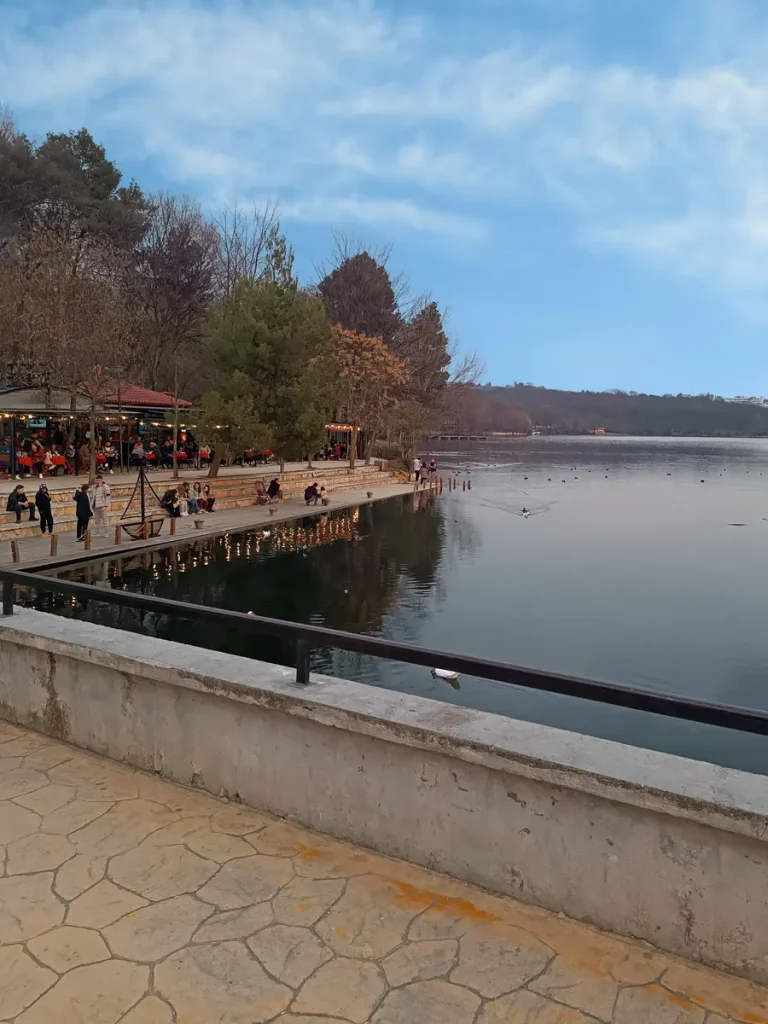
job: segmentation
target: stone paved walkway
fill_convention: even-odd
[[[161,780],[0,722],[0,1020],[24,1024],[321,1024],[657,1024],[768,1024],[768,991],[566,920],[323,837],[255,812]]]

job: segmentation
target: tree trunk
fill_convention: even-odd
[[[214,454],[209,467],[208,478],[213,478],[217,477],[222,458],[222,454],[225,446],[218,444],[215,447]]]
[[[280,456],[279,459],[280,471],[281,475],[284,474],[285,470],[285,461],[284,457]]]
[[[179,480],[179,471],[177,453],[177,446],[179,434],[179,418],[178,395],[178,360],[176,359],[174,365],[174,423],[172,475],[173,480]]]
[[[89,442],[89,483],[94,484],[96,476],[96,419],[95,406],[93,403],[90,411],[89,422],[90,433]]]
[[[359,429],[358,427],[353,427],[351,435],[350,444],[348,453],[349,459],[349,465],[350,471],[354,471],[355,467],[357,444]]]

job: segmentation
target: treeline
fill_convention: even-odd
[[[468,433],[496,431],[525,431],[535,428],[545,432],[568,434],[586,434],[601,429],[608,433],[648,436],[688,435],[695,436],[768,436],[768,408],[733,403],[712,395],[689,396],[684,394],[658,396],[620,391],[598,392],[575,392],[555,390],[523,384],[508,387],[471,387],[463,389],[450,414],[441,420],[443,428]]]
[[[407,459],[427,425],[448,406],[450,385],[475,381],[481,368],[475,356],[457,360],[438,305],[427,296],[414,298],[388,268],[389,252],[339,238],[317,282],[300,284],[294,272],[294,253],[282,230],[276,206],[208,212],[188,196],[146,195],[137,182],[124,183],[120,171],[86,129],[32,141],[0,110],[0,382],[62,388],[89,398],[93,423],[106,396],[114,395],[119,382],[130,381],[189,399],[201,408],[197,436],[217,448],[269,447],[282,459],[299,458],[322,446],[326,421],[339,418],[361,430],[349,452],[371,455],[375,441],[383,437]]]

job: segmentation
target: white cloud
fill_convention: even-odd
[[[499,33],[499,46],[482,49],[476,41],[448,40],[439,18],[430,24],[386,10],[386,0],[267,0],[123,0],[121,5],[92,0],[86,13],[58,11],[59,27],[46,31],[42,17],[23,17],[19,0],[0,39],[0,97],[25,118],[57,128],[86,124],[119,158],[127,151],[161,167],[164,180],[209,196],[278,195],[292,218],[331,223],[346,220],[401,228],[467,242],[483,240],[497,221],[508,235],[516,213],[530,203],[566,210],[573,226],[571,237],[648,260],[675,273],[696,274],[731,292],[763,289],[768,266],[768,32],[729,15],[726,31],[711,31],[738,2],[712,0],[702,16],[701,49],[688,37],[675,71],[612,64],[546,52],[525,36]]]
[[[473,219],[424,207],[407,200],[374,199],[357,196],[350,196],[342,198],[324,197],[310,198],[297,203],[281,203],[281,213],[287,219],[329,224],[334,224],[344,220],[351,220],[357,223],[374,225],[378,227],[397,226],[411,231],[430,233],[460,239],[478,241],[486,235],[483,226]]]

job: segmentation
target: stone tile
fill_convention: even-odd
[[[65,909],[63,904],[53,893],[51,889],[54,874],[46,872],[35,875],[0,878],[0,941],[10,944],[29,940],[60,925],[64,917]]]
[[[107,863],[106,858],[101,858],[78,854],[60,867],[56,874],[54,885],[54,891],[66,901],[71,901],[104,878]]]
[[[222,867],[212,880],[198,891],[198,897],[222,909],[236,909],[271,899],[283,885],[290,881],[293,875],[293,867],[290,861],[283,858],[255,856],[232,861]]]
[[[45,772],[65,762],[72,760],[73,756],[73,748],[54,742],[47,745],[29,754],[24,757],[24,766]]]
[[[310,1016],[303,1015],[297,1016],[291,1013],[282,1015],[279,1019],[279,1024],[351,1024],[349,1022],[337,1017],[332,1018],[328,1017]]]
[[[371,962],[341,958],[337,958],[324,965],[304,984],[291,1008],[295,1014],[310,1014],[342,1018],[356,1024],[365,1024],[386,989],[384,978],[378,966]]]
[[[222,802],[203,792],[197,792],[157,776],[148,775],[138,771],[135,776],[138,785],[140,797],[162,804],[168,809],[182,817],[202,817],[209,818],[222,808]]]
[[[154,901],[166,900],[183,894],[195,892],[216,873],[218,865],[202,858],[181,846],[169,846],[155,847],[142,845],[114,858],[109,865],[109,876],[119,885]]]
[[[182,895],[154,904],[127,915],[115,923],[105,928],[103,933],[113,953],[130,960],[146,962],[155,962],[189,943],[193,934],[201,923],[212,914],[213,909],[188,895]]]
[[[305,834],[305,843],[295,859],[296,873],[303,877],[319,879],[338,878],[347,878],[372,872],[378,859],[358,848],[310,834]]]
[[[93,802],[76,799],[49,813],[44,819],[41,826],[41,831],[53,834],[69,835],[93,822],[109,811],[114,804],[110,802]]]
[[[543,1024],[593,1024],[593,1018],[584,1016],[580,1011],[556,1003],[526,990],[523,990],[487,1003],[480,1014],[476,1024]],[[644,1024],[656,1024],[655,1018],[642,1018]]]
[[[401,905],[399,889],[387,880],[377,876],[367,875],[349,880],[343,896],[317,926],[317,932],[338,954],[356,957],[379,958],[389,953],[403,941],[408,927],[419,911],[414,907]]]
[[[48,780],[42,772],[27,768],[19,767],[0,775],[0,800],[11,799],[30,793],[48,785]]]
[[[694,1003],[725,1017],[731,1017],[738,1021],[747,1021],[751,1024],[766,1024],[768,1020],[768,989],[754,985],[744,979],[722,973],[693,964],[687,964],[681,961],[674,961],[661,980],[664,987],[685,996]]]
[[[428,981],[412,984],[390,992],[372,1019],[372,1024],[404,1024],[410,1022],[421,1024],[473,1024],[481,1001],[476,994],[464,988],[441,981]]]
[[[205,944],[189,947],[173,954],[155,969],[155,989],[175,1007],[178,1019],[185,1024],[261,1024],[274,1019],[287,1007],[291,999],[290,989],[270,979],[241,942],[226,942],[218,944]]]
[[[270,904],[265,902],[247,908],[220,912],[212,915],[205,923],[200,926],[193,936],[192,941],[197,943],[246,938],[266,927],[272,923],[274,918]]]
[[[73,926],[100,929],[105,927],[125,915],[147,905],[147,901],[133,893],[119,888],[110,881],[105,879],[89,889],[71,903],[67,917],[67,923]]]
[[[8,772],[24,766],[24,759],[20,756],[15,757],[0,757],[0,776]]]
[[[613,1024],[675,1024],[703,1024],[706,1012],[685,998],[673,994],[655,985],[644,987],[631,987],[623,989],[618,996],[613,1018]]]
[[[138,785],[133,768],[80,755],[49,770],[48,777],[52,782],[78,787],[78,799],[85,801],[110,802],[137,798],[139,794]]]
[[[13,739],[19,738],[25,735],[25,731],[21,728],[13,725],[5,721],[0,721],[0,744],[3,744]]]
[[[24,756],[51,744],[52,741],[49,738],[33,732],[22,730],[22,734],[15,738],[9,740],[0,745],[0,757],[4,757]]]
[[[173,1024],[173,1015],[170,1007],[155,996],[149,996],[144,999],[120,1021],[120,1024]]]
[[[458,942],[454,939],[417,942],[410,942],[398,949],[384,960],[382,965],[390,987],[397,987],[410,983],[430,980],[444,976],[453,966],[458,949]]]
[[[213,831],[238,836],[244,836],[266,827],[272,820],[261,815],[257,812],[249,808],[245,808],[228,805],[224,805],[214,813],[211,819],[211,827]]]
[[[187,838],[186,845],[193,851],[203,857],[221,864],[233,859],[253,856],[253,848],[242,838],[225,833],[208,832],[194,835]]]
[[[486,998],[496,998],[522,986],[542,971],[552,957],[551,951],[528,933],[513,927],[494,925],[480,931],[474,931],[460,938],[459,963],[450,976],[451,982],[471,988]]]
[[[141,842],[154,831],[175,820],[176,816],[161,805],[149,801],[139,800],[133,800],[118,803],[102,817],[72,834],[72,839],[80,852],[94,856],[112,857],[131,849]]]
[[[298,1016],[291,1013],[287,1013],[282,1015],[279,1019],[279,1024],[352,1024],[350,1022],[338,1017],[331,1018],[326,1016],[304,1015]]]
[[[295,990],[320,966],[332,959],[333,954],[312,932],[305,928],[278,924],[269,927],[250,938],[247,945],[269,973]]]
[[[210,834],[210,823],[208,817],[195,816],[176,820],[152,833],[143,841],[145,845],[152,846],[184,845],[194,836],[202,834]]]
[[[8,858],[6,871],[8,875],[30,874],[38,872],[55,870],[68,860],[74,857],[76,852],[74,847],[65,836],[37,833],[7,845]]]
[[[488,926],[500,923],[500,918],[494,915],[478,911],[472,904],[457,900],[447,900],[426,910],[417,918],[409,929],[408,938],[417,941],[451,938],[459,938],[474,931],[479,931]]]
[[[0,947],[0,1011],[4,1020],[12,1018],[23,1011],[56,982],[57,978],[53,972],[36,964],[23,950],[20,945]]]
[[[59,974],[65,973],[72,968],[103,961],[110,958],[110,953],[99,933],[93,930],[63,926],[36,938],[27,943],[29,950],[36,958]]]
[[[14,798],[14,802],[43,816],[47,815],[74,800],[77,791],[71,787],[50,784],[29,794]]]
[[[344,879],[316,880],[297,877],[286,886],[273,898],[272,905],[276,921],[283,924],[308,926],[314,924],[340,897],[344,889],[345,883]]]
[[[115,1024],[145,994],[149,980],[149,971],[147,967],[116,960],[110,960],[103,963],[76,968],[67,974],[28,1010],[17,1018],[17,1024],[107,1024]]]
[[[309,847],[306,846],[307,833],[293,826],[280,822],[272,822],[263,829],[246,835],[247,841],[260,853],[271,856],[277,856],[293,858]]]
[[[14,841],[31,835],[38,830],[41,820],[40,816],[9,801],[0,805],[0,845],[8,844]]]

